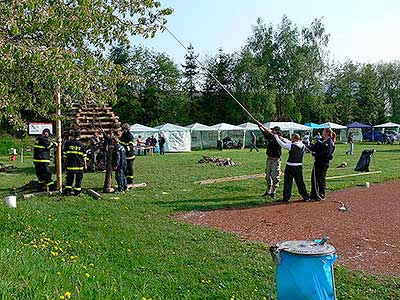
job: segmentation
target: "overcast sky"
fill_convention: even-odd
[[[251,28],[259,16],[268,24],[271,23],[275,26],[280,23],[283,15],[287,15],[290,20],[300,28],[309,26],[314,19],[322,17],[327,33],[330,34],[329,49],[331,59],[342,62],[349,59],[360,62],[374,62],[399,60],[400,54],[400,0],[274,0],[160,0],[164,7],[170,7],[174,9],[174,13],[168,17],[167,27],[187,46],[191,42],[202,58],[208,54],[215,54],[218,48],[222,48],[226,52],[230,53],[240,50],[251,33]],[[183,63],[186,51],[167,33],[160,33],[153,39],[146,40],[136,37],[132,40],[132,44],[141,44],[161,52],[165,52],[178,63]]]

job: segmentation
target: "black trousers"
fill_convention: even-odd
[[[286,165],[285,170],[284,179],[284,183],[283,200],[288,202],[291,197],[291,192],[293,180],[294,179],[296,183],[297,187],[298,190],[304,201],[305,200],[309,200],[309,198],[303,178],[302,166],[292,166]]]
[[[127,190],[127,185],[126,170],[118,168],[115,172],[115,177],[118,185],[118,189],[119,191],[123,191]]]
[[[325,198],[326,194],[326,177],[327,171],[329,167],[329,162],[318,162],[316,161],[313,168],[311,178],[311,189],[310,198],[312,199]]]
[[[34,162],[35,169],[36,175],[40,184],[46,185],[48,186],[53,184],[55,182],[53,182],[51,177],[52,175],[49,163],[45,162]]]
[[[81,191],[81,186],[83,178],[83,172],[81,171],[67,171],[65,191],[67,193],[71,192],[73,189],[75,194],[79,194]],[[75,186],[73,186],[74,181],[75,179]]]
[[[127,161],[126,178],[127,184],[133,184],[134,166],[134,159],[128,159],[125,161]]]

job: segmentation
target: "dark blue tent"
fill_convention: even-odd
[[[365,124],[364,124],[357,122],[352,122],[354,123],[347,124],[347,126],[345,127],[350,128],[371,128],[372,126]]]

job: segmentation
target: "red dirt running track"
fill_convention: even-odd
[[[178,219],[195,224],[217,228],[230,232],[234,232],[248,240],[263,242],[272,245],[284,240],[310,240],[326,236],[330,236],[330,243],[336,247],[339,256],[338,263],[351,269],[364,270],[370,273],[400,276],[400,181],[393,181],[382,184],[373,185],[369,188],[360,187],[329,193],[325,201],[308,203],[296,201],[288,204],[279,204],[273,203],[254,208],[232,209],[207,212],[194,212],[178,215]],[[341,205],[331,201],[343,201],[351,210],[344,212],[338,210]]]

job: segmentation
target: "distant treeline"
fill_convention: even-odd
[[[141,47],[130,49],[119,47],[114,48],[110,57],[115,63],[124,66],[127,77],[132,78],[130,82],[120,82],[118,89],[118,102],[113,106],[124,122],[157,125],[167,122],[182,124],[197,122],[208,124],[223,122],[238,124],[250,120],[231,98],[202,67],[206,68],[228,89],[261,121],[323,122],[329,121],[344,124],[355,121],[371,124],[376,124],[388,121],[400,122],[400,65],[398,61],[385,63],[366,64],[350,61],[343,63],[335,63],[330,61],[327,49],[329,36],[326,32],[321,20],[317,19],[307,28],[300,29],[285,16],[278,26],[267,25],[259,18],[246,43],[240,51],[228,55],[220,48],[217,55],[201,59],[203,67],[197,62],[198,56],[190,45],[190,54],[185,55],[185,64],[180,67],[164,53],[160,53]]]

